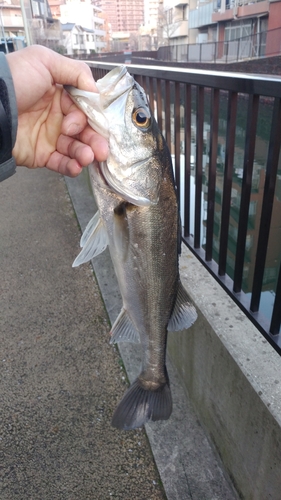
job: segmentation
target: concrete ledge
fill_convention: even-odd
[[[169,335],[168,352],[172,363],[168,362],[174,405],[173,413],[170,421],[150,424],[146,428],[156,462],[168,499],[229,500],[237,498],[224,470],[224,466],[243,499],[252,500],[276,499],[280,497],[281,485],[281,435],[280,386],[281,360],[279,356],[192,254],[183,246],[180,268],[182,280],[198,309],[199,319],[189,331]],[[121,308],[121,299],[108,251],[93,260],[93,265],[110,319],[114,321]],[[95,211],[93,198],[85,176],[74,179],[67,179],[67,185],[82,230]],[[118,344],[130,381],[138,374],[140,362],[137,347],[129,344]],[[212,447],[212,442],[221,458],[223,465]],[[203,428],[198,422],[198,416]]]
[[[190,398],[195,407],[201,422],[215,445],[228,472],[241,496],[246,500],[280,499],[281,482],[281,358],[193,255],[184,247],[180,265],[182,281],[192,297],[199,311],[199,318],[188,334],[182,333],[169,337],[169,353]]]

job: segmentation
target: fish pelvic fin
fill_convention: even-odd
[[[116,409],[113,415],[111,425],[116,428],[122,430],[131,430],[142,426],[150,420],[154,421],[161,420],[167,420],[170,416],[172,412],[172,400],[171,393],[168,382],[153,390],[145,389],[138,378],[126,392]]]
[[[81,251],[74,261],[71,267],[76,267],[80,265],[89,261],[104,251],[108,244],[108,236],[106,230],[98,212],[97,212],[88,224],[81,238],[80,243],[82,247]]]
[[[197,318],[197,313],[195,308],[191,301],[191,300],[185,289],[179,280],[178,290],[176,300],[174,307],[173,312],[168,324],[168,331],[180,331],[188,328],[194,323]]]
[[[132,322],[126,310],[123,307],[120,313],[114,323],[111,330],[111,335],[110,344],[113,344],[117,342],[127,342],[140,343],[140,338],[139,333]]]

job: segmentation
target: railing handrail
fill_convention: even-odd
[[[212,88],[219,88],[220,90],[231,91],[253,95],[255,94],[267,97],[281,97],[281,76],[267,75],[256,75],[252,74],[206,70],[169,67],[170,66],[161,67],[161,66],[130,64],[129,69],[135,74],[159,79],[169,81],[173,81]],[[123,63],[111,63],[91,61],[85,61],[90,67],[103,69],[108,71]]]

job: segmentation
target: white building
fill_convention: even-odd
[[[64,23],[66,24],[61,24],[62,28],[63,38],[63,45],[66,50],[66,55],[89,54],[93,52],[97,52],[96,44],[95,39],[95,31],[81,26],[74,23]]]
[[[77,34],[77,39],[83,41],[83,47],[81,44],[81,48],[73,47],[74,53],[81,53],[85,52],[89,53],[93,50],[100,52],[104,49],[106,45],[105,41],[106,33],[104,29],[104,20],[101,16],[102,10],[93,4],[92,0],[49,0],[53,16],[61,22],[64,26],[64,40],[73,38],[75,39]],[[71,28],[71,25],[75,25],[76,27]],[[67,50],[71,49],[69,44]]]
[[[159,4],[159,0],[145,0],[144,7],[144,25],[139,28],[139,34],[141,38],[140,41],[141,44],[140,49],[145,50],[157,49],[158,45],[158,24]]]
[[[171,45],[188,44],[188,28],[189,6],[189,1],[185,0],[163,0],[163,7],[162,22],[159,18],[159,22],[161,22],[163,30],[163,38],[167,40],[168,44]]]
[[[62,24],[69,23],[74,23],[89,29],[102,29],[104,21],[99,15],[101,13],[101,9],[93,4],[91,0],[67,0],[62,4],[60,6],[60,20]]]

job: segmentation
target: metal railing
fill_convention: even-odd
[[[232,40],[217,41],[202,43],[186,44],[172,45],[160,47],[157,52],[157,59],[173,62],[200,62],[230,63],[252,59],[273,56],[281,54],[281,27],[267,31],[259,32]]]
[[[222,286],[273,346],[281,354],[281,337],[279,333],[281,321],[281,166],[279,157],[281,141],[281,78],[205,71],[131,65],[129,69],[136,79],[146,90],[154,113],[172,154],[183,227],[183,241]],[[92,62],[91,67],[96,80],[116,65]],[[264,302],[267,307],[264,313]]]

